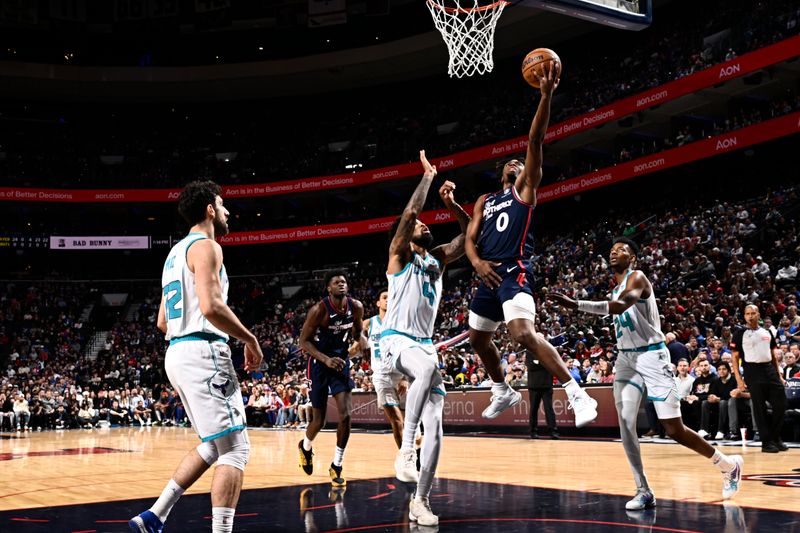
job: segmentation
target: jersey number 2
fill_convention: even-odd
[[[165,299],[166,299],[165,306],[166,313],[169,320],[183,317],[182,316],[182,310],[177,308],[177,305],[182,301],[182,287],[180,281],[175,280],[171,282],[164,287],[163,292]]]

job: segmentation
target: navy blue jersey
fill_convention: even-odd
[[[327,324],[319,326],[313,343],[319,351],[329,356],[337,356],[347,359],[347,352],[351,342],[351,334],[354,321],[353,307],[350,297],[345,297],[345,310],[340,313],[334,306],[329,296],[322,300],[325,306],[328,317]]]
[[[483,217],[480,234],[477,243],[480,259],[502,263],[528,259],[533,255],[534,240],[533,225],[532,219],[534,206],[526,203],[521,200],[514,186],[504,190],[486,195],[483,210]]]

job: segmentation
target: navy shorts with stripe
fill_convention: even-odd
[[[330,357],[339,357],[345,361],[345,368],[341,371],[336,371],[329,368],[319,361],[309,355],[309,360],[307,374],[311,382],[309,394],[313,408],[325,410],[326,408],[329,395],[334,396],[342,392],[350,392],[354,387],[354,381],[349,377],[350,371],[350,361],[347,353],[341,354],[329,354]]]
[[[495,289],[491,288],[482,282],[479,286],[471,302],[470,311],[479,316],[499,323],[504,320],[502,304],[512,299],[519,293],[525,293],[533,295],[534,279],[529,262],[513,261],[505,262],[494,269],[503,278],[499,287]]]

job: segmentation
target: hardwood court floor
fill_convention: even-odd
[[[183,455],[199,443],[191,428],[151,428],[83,430],[2,435],[0,444],[0,511],[157,497]],[[459,480],[631,496],[634,484],[620,443],[608,441],[562,440],[446,436],[444,442],[438,477]],[[328,467],[334,452],[335,433],[323,431],[315,442],[315,473],[307,477],[297,467],[297,444],[303,435],[302,431],[250,431],[251,455],[244,482],[244,490],[324,483],[328,481]],[[642,443],[642,452],[650,482],[660,500],[720,503],[721,475],[710,462],[676,445]],[[723,447],[724,453],[741,453],[745,458],[745,476],[772,475],[773,486],[765,483],[765,479],[745,479],[735,501],[741,506],[778,510],[787,509],[787,501],[795,501],[800,482],[800,449],[778,454],[762,454],[759,448]],[[395,446],[390,434],[353,433],[345,455],[344,472],[348,481],[392,477]],[[208,493],[210,489],[211,471],[194,485],[186,494]]]

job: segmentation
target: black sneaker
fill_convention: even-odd
[[[313,450],[306,451],[303,447],[303,441],[301,440],[298,445],[299,453],[299,465],[304,472],[308,475],[311,475],[313,472]]]
[[[343,466],[335,466],[332,462],[329,469],[329,473],[331,478],[331,483],[334,488],[341,488],[346,486],[346,481],[342,475]]]
[[[779,453],[780,449],[775,444],[771,442],[766,442],[768,443],[762,443],[762,450],[761,448],[762,453]]]
[[[550,438],[556,440],[560,438],[560,436],[559,432],[555,429],[553,429],[550,433]]]
[[[781,452],[788,451],[788,446],[781,440],[775,441],[775,445]]]
[[[530,433],[530,438],[533,439],[538,439],[539,437],[538,432],[535,431]]]

